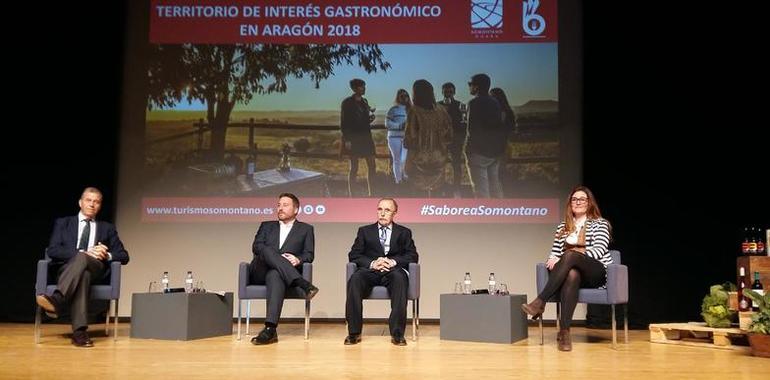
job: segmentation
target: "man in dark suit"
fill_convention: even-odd
[[[124,265],[128,263],[129,256],[123,245],[113,224],[94,220],[102,205],[103,194],[95,187],[88,187],[83,192],[79,201],[80,211],[78,215],[60,218],[55,221],[54,228],[46,254],[52,259],[52,263],[59,267],[57,274],[57,290],[51,295],[38,295],[36,300],[49,316],[56,317],[69,303],[73,329],[72,342],[77,347],[92,347],[93,343],[87,333],[88,302],[91,282],[100,282],[109,275],[109,262],[117,261]]]
[[[348,324],[348,335],[343,343],[347,345],[358,344],[361,339],[363,304],[363,298],[370,294],[374,286],[382,285],[387,287],[391,298],[391,313],[389,319],[389,326],[393,344],[401,346],[406,345],[404,334],[406,323],[406,315],[408,280],[408,265],[419,261],[411,230],[393,222],[398,209],[396,201],[391,198],[384,198],[379,201],[377,211],[378,219],[377,223],[360,227],[349,254],[349,261],[357,264],[357,269],[351,277],[347,284],[346,317]]]
[[[279,195],[277,209],[278,221],[268,221],[261,223],[254,240],[252,248],[254,258],[249,266],[251,284],[266,285],[268,294],[267,303],[267,310],[264,329],[250,341],[256,345],[272,344],[277,342],[277,327],[287,287],[298,287],[304,291],[307,299],[312,299],[317,293],[319,289],[303,278],[301,274],[302,263],[306,262],[311,263],[314,258],[314,235],[313,226],[296,220],[296,216],[299,210],[299,200],[294,194],[284,193]]]
[[[507,144],[507,136],[509,132],[503,124],[501,107],[497,100],[488,93],[491,86],[491,78],[485,74],[476,74],[470,79],[469,86],[470,94],[475,97],[468,102],[468,137],[466,149],[468,156],[468,166],[476,198],[502,198],[503,194],[499,176],[500,166]]]

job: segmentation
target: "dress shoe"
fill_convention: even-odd
[[[57,306],[58,302],[56,301],[54,297],[43,294],[36,296],[36,301],[38,305],[42,308],[49,317],[54,318],[58,318],[57,311]]]
[[[310,300],[318,293],[319,289],[305,279],[300,277],[295,280],[291,285],[301,288],[305,293],[305,299]]]
[[[259,334],[251,339],[251,343],[255,345],[264,345],[276,343],[278,342],[277,331],[276,327],[265,327]]]
[[[402,335],[397,335],[399,336],[394,336],[391,338],[391,342],[393,345],[400,346],[406,346],[407,344],[406,340],[405,339]]]
[[[361,342],[361,335],[359,334],[349,334],[345,339],[344,344],[347,345],[353,345],[357,344]]]
[[[75,330],[72,335],[72,344],[77,347],[81,347],[88,348],[94,346],[93,342],[90,338],[86,330]]]
[[[536,320],[542,317],[542,313],[544,312],[545,308],[545,302],[537,298],[528,304],[522,304],[521,307],[523,311],[532,316],[532,320]]]
[[[569,329],[560,329],[557,338],[557,346],[559,351],[571,351],[572,349],[571,338]]]
[[[311,300],[319,291],[319,288],[318,288],[311,284],[309,284],[305,290],[306,294],[306,298],[307,300]]]

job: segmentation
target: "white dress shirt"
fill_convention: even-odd
[[[290,221],[292,222],[284,223],[283,221],[279,221],[280,230],[279,235],[279,248],[282,247],[293,226],[294,222],[294,220]]]
[[[86,225],[84,221],[88,218],[79,211],[78,218],[78,234],[76,242],[75,240],[76,245],[75,249],[79,248],[77,246],[79,243]],[[95,220],[91,217],[90,222],[90,231],[88,239],[88,248],[95,246],[96,224]]]
[[[386,236],[383,245],[384,252],[386,257],[388,255],[390,248],[390,242],[392,234],[392,225],[384,226],[385,230],[385,234]],[[383,226],[378,224],[378,231],[377,229],[378,238],[381,242],[380,238],[382,231]],[[398,263],[392,259],[388,259],[391,265],[394,266]],[[372,268],[376,260],[373,260],[370,264],[370,268]]]

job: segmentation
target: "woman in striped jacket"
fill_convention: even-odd
[[[548,280],[542,292],[530,304],[522,305],[522,309],[534,319],[541,318],[545,307],[545,301],[558,294],[561,305],[560,328],[557,338],[559,351],[571,351],[571,341],[569,329],[578,298],[578,291],[580,287],[592,288],[603,287],[606,283],[606,267],[613,262],[608,249],[611,227],[609,222],[601,217],[600,210],[592,193],[587,187],[579,186],[571,191],[567,201],[569,205],[565,210],[564,220],[557,227],[550,255],[545,265],[550,272]]]

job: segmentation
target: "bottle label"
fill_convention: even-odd
[[[762,289],[751,289],[756,293],[761,297],[764,297],[764,290]]]

